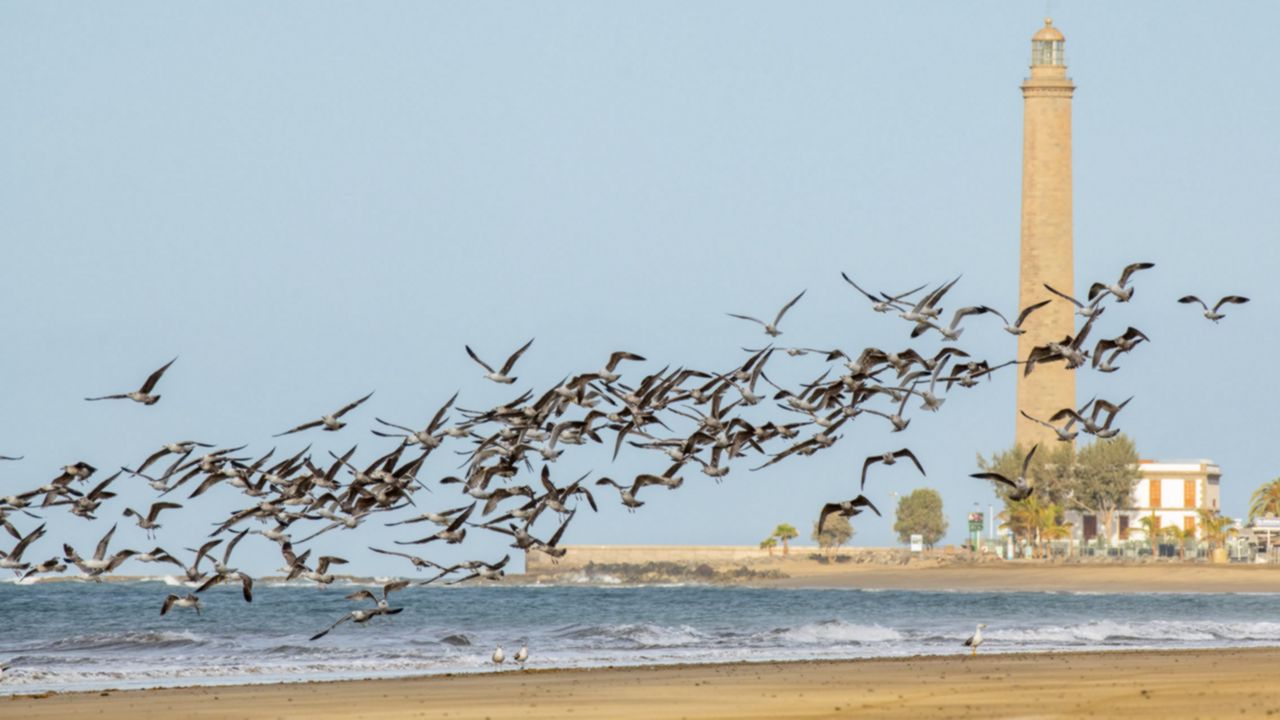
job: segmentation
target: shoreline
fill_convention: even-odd
[[[774,562],[752,563],[748,567],[780,571],[785,577],[745,579],[725,582],[703,582],[688,578],[654,579],[643,581],[623,581],[606,573],[587,578],[579,569],[512,575],[499,582],[457,587],[639,587],[692,586],[765,588],[1004,592],[1153,593],[1280,593],[1280,565],[1180,563],[1112,563],[1015,561],[933,564],[836,563],[824,564],[802,558],[778,559]],[[1,586],[29,587],[47,584],[98,586],[93,581],[65,575],[29,583],[4,582]],[[353,576],[337,578],[341,582],[361,586],[381,585],[388,578]],[[137,582],[165,582],[165,576],[122,576],[107,579],[110,584]],[[279,587],[280,578],[269,576],[255,579],[265,587]],[[307,582],[297,582],[285,587],[311,587]],[[400,576],[413,581],[417,576]]]
[[[450,678],[496,677],[516,672],[524,675],[556,673],[585,673],[604,671],[688,670],[743,666],[784,666],[814,664],[880,663],[953,659],[968,653],[957,651],[873,656],[744,659],[737,661],[711,660],[703,661],[693,660],[646,662],[618,662],[613,664],[584,666],[558,665],[519,668],[508,661],[500,670],[487,665],[469,669],[449,669],[436,672],[417,670],[394,671],[379,675],[360,675],[344,676],[337,673],[322,673],[323,677],[315,677],[261,674],[261,680],[246,679],[253,676],[210,676],[200,681],[169,684],[69,689],[37,689],[9,693],[5,684],[0,681],[0,700],[35,699],[57,696],[91,696],[107,694],[233,688],[251,688],[326,685],[350,683],[414,681]],[[1004,650],[988,646],[980,652],[984,657],[1025,658],[1048,656],[1141,655],[1160,653],[1223,653],[1280,650],[1280,639],[1273,644],[1257,644],[1245,646],[1213,645],[1189,647],[1114,646],[1102,649],[1082,649],[1078,647],[1035,650],[1018,649]]]
[[[813,718],[875,713],[875,717],[1025,717],[1029,708],[1038,707],[1035,717],[1120,716],[1261,715],[1280,706],[1280,689],[1271,680],[1280,669],[1280,646],[1227,649],[1149,650],[965,654],[890,658],[661,665],[583,669],[533,669],[358,680],[335,680],[15,695],[0,700],[0,715],[37,719],[77,716],[91,712],[107,720],[146,717],[338,718],[358,714],[377,717],[444,716],[452,718],[515,717],[550,718],[570,717]]]

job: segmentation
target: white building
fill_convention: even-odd
[[[1161,527],[1176,526],[1195,532],[1196,539],[1202,539],[1202,531],[1199,525],[1199,510],[1219,511],[1221,469],[1210,459],[1167,461],[1140,460],[1138,469],[1139,479],[1134,488],[1132,509],[1118,511],[1116,525],[1112,532],[1111,543],[1131,539],[1144,539],[1140,518],[1155,515]],[[1093,515],[1073,513],[1077,538],[1088,541],[1100,536],[1100,519]]]

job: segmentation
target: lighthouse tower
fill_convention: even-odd
[[[1024,98],[1024,128],[1019,309],[1052,297],[1052,303],[1034,312],[1022,326],[1028,331],[1018,339],[1018,358],[1025,360],[1033,347],[1071,335],[1075,331],[1074,306],[1046,291],[1045,284],[1073,296],[1071,115],[1071,101],[1075,86],[1066,73],[1063,35],[1047,18],[1044,26],[1033,36],[1030,75],[1021,86]],[[1037,366],[1028,377],[1018,373],[1017,409],[1043,420],[1061,408],[1075,407],[1075,374],[1057,363]],[[1054,441],[1054,432],[1016,415],[1015,441],[1025,450],[1038,443]]]

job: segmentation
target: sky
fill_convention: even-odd
[[[1073,103],[1076,290],[1137,260],[1155,262],[1122,318],[1153,338],[1114,376],[1081,375],[1079,396],[1134,397],[1121,423],[1146,459],[1210,458],[1221,465],[1224,512],[1243,516],[1252,490],[1280,474],[1270,440],[1277,423],[1273,275],[1280,266],[1280,93],[1274,80],[1280,5],[1170,2],[559,3],[0,3],[0,453],[26,457],[0,466],[0,493],[46,483],[65,464],[84,459],[108,472],[179,438],[292,454],[310,439],[326,452],[359,443],[364,458],[384,449],[369,432],[376,417],[418,426],[457,390],[463,407],[485,407],[599,365],[620,348],[651,359],[635,368],[727,367],[767,337],[726,312],[769,315],[802,289],[808,294],[787,316],[780,341],[814,347],[905,346],[903,321],[875,314],[840,278],[841,270],[872,289],[899,290],[964,275],[949,301],[1017,311],[1022,103],[1032,35],[1049,9],[1066,37],[1068,72],[1078,86]],[[971,478],[976,457],[1010,445],[1015,416],[1013,375],[1003,375],[892,436],[882,424],[859,422],[834,449],[754,473],[739,465],[720,485],[695,472],[678,492],[655,492],[639,513],[627,514],[606,493],[599,514],[579,513],[564,543],[756,544],[780,521],[807,530],[823,502],[850,497],[864,457],[908,444],[929,474],[886,468],[871,491],[883,508],[916,487],[938,488],[958,543],[966,511],[996,503],[989,486]],[[124,507],[153,499],[142,481],[120,481],[120,495],[96,523],[53,514],[40,559],[64,541],[91,547]],[[161,545],[190,546],[243,499],[219,488],[161,530]],[[372,392],[342,434],[275,441],[269,436]],[[624,476],[662,466],[652,456],[582,453],[556,472]],[[82,397],[130,389],[175,355],[158,406],[84,402]],[[485,382],[463,346],[498,361],[532,336],[514,391]],[[1185,294],[1252,296],[1217,326],[1173,300]],[[978,317],[960,344],[976,354],[1012,358],[1015,341]],[[333,552],[404,537],[384,527],[363,527],[358,538],[329,534],[316,547]],[[857,519],[855,545],[893,544],[892,519]],[[259,537],[248,568],[274,569],[275,550]],[[502,553],[497,537],[467,542],[467,556]],[[453,457],[432,458],[424,476],[453,474]],[[389,574],[403,567],[371,557],[359,569]],[[125,520],[119,546],[146,542]],[[794,381],[810,379],[804,358],[791,363]]]

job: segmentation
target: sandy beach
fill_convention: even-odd
[[[1133,592],[1280,592],[1280,567],[1264,565],[1169,563],[1135,564],[1013,562],[945,565],[935,567],[868,565],[825,565],[814,562],[791,562],[780,565],[788,578],[758,581],[752,584],[773,587],[827,587],[914,590]]]
[[[875,717],[879,718],[1264,717],[1280,708],[1280,688],[1273,680],[1280,671],[1280,648],[1221,651],[1132,652],[957,656],[953,657],[546,671],[533,671],[388,680],[66,694],[0,699],[0,717],[41,718],[94,717],[112,720],[207,718],[460,718],[802,718]]]

